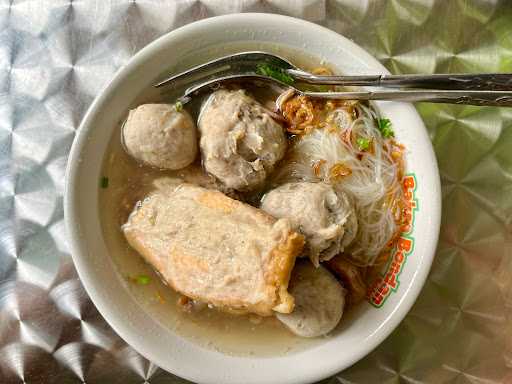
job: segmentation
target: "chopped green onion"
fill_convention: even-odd
[[[177,101],[175,104],[175,108],[177,112],[181,112],[183,109],[183,105],[181,101]]]
[[[101,188],[105,189],[108,188],[109,184],[109,178],[107,177],[102,177],[100,182]]]
[[[394,132],[392,128],[391,122],[389,119],[385,118],[378,118],[377,121],[377,127],[383,137],[386,138],[394,137]]]
[[[135,278],[136,283],[140,285],[146,285],[150,283],[150,277],[146,275],[140,275]]]
[[[285,72],[285,70],[274,65],[266,64],[259,64],[256,71],[258,74],[270,77],[275,79],[281,82],[289,85],[294,83],[294,78]]]
[[[356,142],[358,146],[360,151],[364,151],[368,149],[370,145],[370,140],[366,138],[361,137],[357,139]]]

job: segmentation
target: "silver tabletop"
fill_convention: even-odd
[[[67,154],[82,116],[96,94],[134,53],[159,36],[191,21],[220,14],[245,11],[281,13],[317,22],[349,37],[371,52],[394,73],[487,72],[512,72],[512,0],[264,0],[224,1],[218,0],[138,1],[0,0],[0,383],[181,383],[186,382],[160,369],[136,353],[115,334],[97,312],[81,286],[69,256],[63,222],[62,195]],[[512,383],[512,109],[417,104],[434,144],[442,176],[444,213],[439,249],[429,278],[417,303],[398,329],[368,357],[324,383]]]

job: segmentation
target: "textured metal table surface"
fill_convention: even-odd
[[[222,1],[218,0],[142,1],[85,1],[49,0],[16,1],[0,0],[0,383],[185,383],[141,357],[115,334],[97,312],[79,282],[68,252],[63,221],[62,199],[66,158],[79,122],[95,95],[133,54],[160,35],[195,20],[221,14],[247,11],[282,13],[316,22],[347,36],[371,52],[394,73],[512,71],[512,0],[270,0]],[[434,144],[442,176],[444,209],[439,247],[428,281],[413,309],[393,334],[365,359],[324,383],[512,383],[512,109],[417,104]]]

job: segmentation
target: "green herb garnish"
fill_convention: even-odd
[[[140,275],[135,278],[135,282],[140,285],[145,285],[149,284],[151,280],[149,276],[145,275]]]
[[[109,178],[107,177],[102,177],[100,182],[101,188],[105,189],[108,188],[109,184]]]
[[[361,137],[357,139],[356,142],[358,146],[360,151],[364,151],[368,149],[370,145],[370,140],[366,138]]]
[[[377,127],[383,137],[386,138],[394,137],[394,132],[392,128],[391,122],[389,119],[385,118],[378,118],[377,121]]]
[[[175,108],[177,112],[181,112],[183,109],[183,105],[181,101],[177,101],[175,104]]]
[[[285,70],[281,68],[274,65],[266,64],[259,64],[257,67],[256,73],[273,78],[283,83],[290,85],[294,83],[294,78],[285,72]]]

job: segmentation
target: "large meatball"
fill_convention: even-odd
[[[242,191],[246,191],[261,185],[274,166],[284,155],[287,144],[283,128],[276,122],[272,118],[260,104],[250,97],[242,90],[231,91],[222,89],[213,93],[203,107],[199,118],[198,125],[201,136],[200,145],[205,169],[224,183],[227,187]]]
[[[164,104],[143,104],[130,112],[122,131],[124,145],[128,153],[136,159],[151,166],[163,169],[177,170],[185,167],[193,162],[197,154],[197,138],[196,127],[190,115],[184,110],[178,111],[174,105]]]
[[[294,228],[305,234],[307,254],[316,267],[321,260],[327,260],[339,253],[353,241],[357,231],[357,220],[353,206],[347,197],[343,192],[334,190],[331,185],[324,183],[299,182],[285,184],[267,193],[262,200],[261,208],[276,218],[289,218]]]

